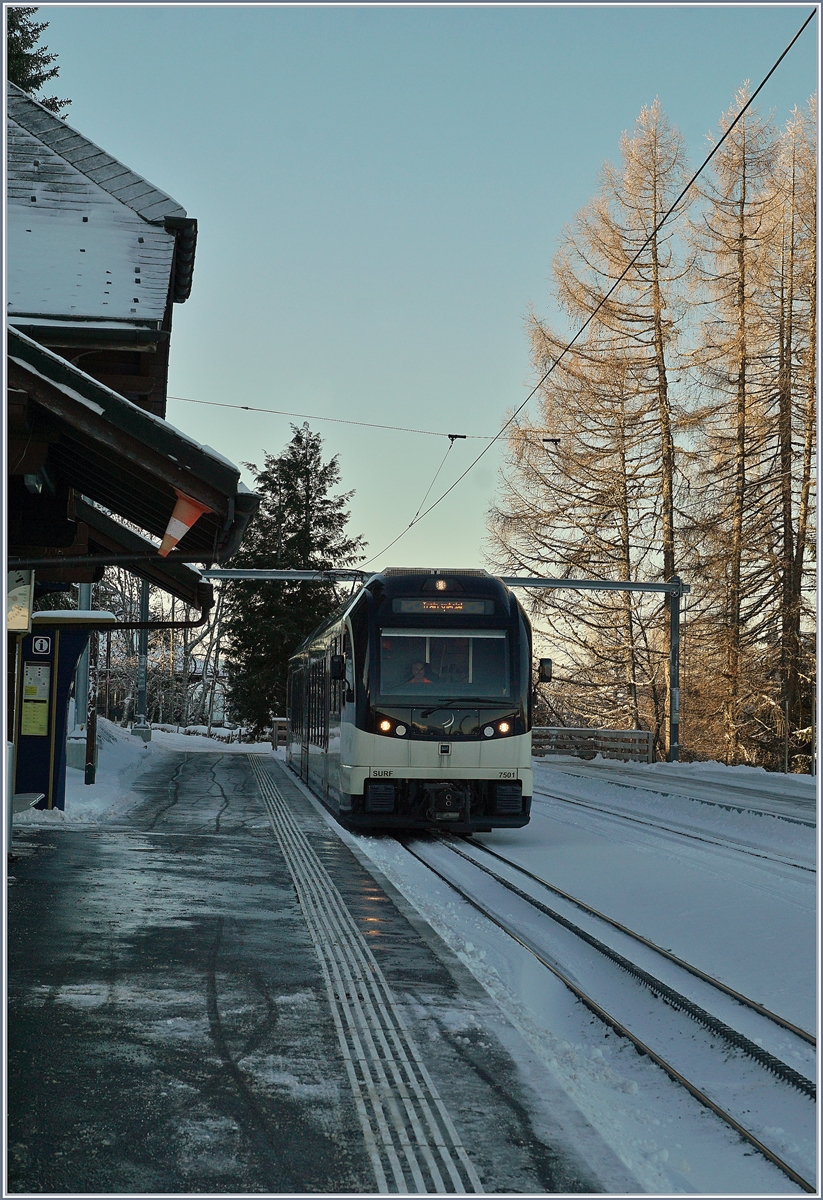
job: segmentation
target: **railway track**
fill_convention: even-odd
[[[802,1189],[813,1194],[817,1187],[742,1121],[752,1108],[752,1089],[763,1091],[764,1071],[788,1090],[781,1098],[785,1114],[788,1094],[796,1098],[788,1101],[814,1132],[814,1083],[742,1031],[736,1029],[694,999],[628,957],[559,910],[548,905],[458,846],[455,839],[440,836],[433,842],[403,840],[404,848],[490,921],[529,952],[556,977],[594,1014],[648,1057]],[[715,993],[727,1008],[730,1000],[781,1031],[780,1037],[796,1038],[805,1045],[816,1045],[813,1036],[607,917],[487,848],[483,851],[563,901],[643,947],[643,954],[659,954],[670,974],[681,972],[700,981],[697,986]],[[580,985],[581,960],[574,970],[560,963],[556,945],[548,950],[547,941],[557,941],[557,930],[598,953],[601,968],[618,971],[646,994],[645,1005],[624,994],[622,1015],[607,1010],[591,993],[593,984]],[[455,877],[466,869],[452,870],[441,856],[427,853],[434,847],[445,850],[455,864],[460,860],[500,887],[521,906],[519,919],[501,915],[506,905],[491,906],[468,881]],[[715,1086],[695,1084],[672,1060],[695,1042],[695,1024],[709,1040],[703,1051]],[[736,1115],[707,1092],[729,1090],[737,1086],[747,1095],[745,1111]],[[646,1013],[649,995],[678,1014],[674,1021],[657,1010],[651,1021]],[[717,1085],[717,1067],[720,1060],[716,1042],[723,1046],[723,1063],[735,1078]],[[660,1047],[659,1021],[663,1014],[669,1046]],[[551,921],[535,934],[534,916]],[[565,953],[575,957],[574,945],[565,944]],[[604,986],[602,979],[594,981],[594,989]],[[743,1057],[751,1065],[741,1071]],[[768,1091],[761,1103],[768,1109]],[[797,1106],[809,1106],[809,1112],[800,1112]],[[774,1119],[762,1123],[772,1129]]]
[[[732,811],[767,816],[792,824],[816,828],[813,803],[805,802],[800,795],[789,796],[777,803],[771,791],[726,781],[722,782],[723,800],[717,799],[716,790],[700,780],[686,779],[675,782],[666,774],[661,772],[656,778],[624,764],[609,763],[607,771],[581,762],[553,767],[556,771],[579,778],[594,779],[608,785],[690,800],[700,804]],[[547,765],[551,761],[544,757],[539,762]],[[794,811],[786,812],[786,804],[793,806]],[[803,815],[803,808],[810,809],[809,815]]]
[[[816,874],[816,867],[797,862],[783,855],[773,854],[726,839],[716,838],[706,833],[699,833],[649,820],[634,814],[630,814],[575,798],[567,797],[535,787],[534,795],[565,804],[585,809],[611,818],[649,827],[657,831],[673,834],[679,837],[716,846],[811,874]]]
[[[792,1023],[675,955],[617,921],[596,910],[579,899],[542,879],[519,864],[513,862],[479,841],[472,846],[492,857],[580,909],[645,946],[690,974],[700,979],[745,1007],[757,1013],[816,1048],[816,1039],[814,1035]]]

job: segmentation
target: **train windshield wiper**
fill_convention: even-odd
[[[481,697],[461,697],[454,698],[446,698],[420,712],[422,717],[428,717],[432,713],[446,707],[468,704],[472,704],[481,702],[485,699]]]

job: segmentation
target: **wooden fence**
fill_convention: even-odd
[[[653,734],[649,730],[624,730],[560,727],[534,727],[532,731],[533,755],[540,757],[554,755],[569,755],[590,759],[599,753],[603,758],[627,761],[654,762]]]

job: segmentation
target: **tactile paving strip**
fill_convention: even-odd
[[[249,760],[294,883],[321,968],[340,1045],[379,1193],[482,1193],[484,1189],[406,1025],[390,986],[334,883],[296,822],[261,756],[249,755]]]

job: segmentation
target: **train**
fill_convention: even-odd
[[[346,827],[397,831],[443,829],[462,834],[521,827],[529,823],[533,784],[531,749],[532,703],[532,631],[528,616],[512,591],[487,571],[389,568],[364,580],[360,588],[303,641],[289,661],[287,759],[290,767]]]

